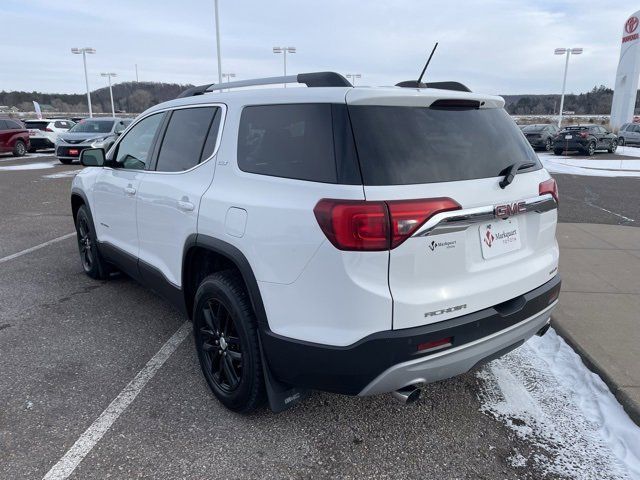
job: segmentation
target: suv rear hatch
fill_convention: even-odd
[[[400,329],[433,323],[494,306],[508,313],[519,306],[519,296],[541,285],[555,276],[558,257],[555,229],[557,218],[556,203],[550,192],[555,186],[523,135],[504,110],[502,98],[438,90],[389,90],[387,94],[376,90],[352,89],[346,97],[362,174],[366,201],[387,201],[392,228],[411,230],[410,236],[389,251],[389,285],[393,300],[393,329]],[[499,184],[512,164],[525,165],[504,189]],[[424,223],[424,212],[434,208],[437,212]],[[394,223],[394,209],[407,218]],[[422,200],[414,204],[402,200]],[[412,219],[412,208],[418,213]]]

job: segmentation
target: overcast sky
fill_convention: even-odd
[[[319,1],[271,0],[219,0],[223,71],[236,73],[238,79],[282,74],[282,57],[271,53],[274,45],[293,45],[299,52],[288,57],[289,73],[326,70],[361,73],[363,85],[388,85],[416,78],[435,41],[441,42],[427,75],[430,80],[457,80],[466,84],[473,90],[488,93],[558,93],[561,86],[564,58],[552,55],[555,47],[584,47],[584,54],[571,59],[567,91],[579,93],[601,84],[613,87],[624,21],[640,4],[625,0],[499,0],[439,1],[421,0],[323,0]],[[138,64],[140,80],[201,84],[217,80],[213,0],[1,0],[0,5],[1,44],[0,90],[15,90],[70,93],[84,93],[81,56],[70,54],[71,47],[93,46],[98,52],[88,58],[89,80],[92,90],[106,84],[99,72],[117,71],[117,81],[135,81],[134,64]]]

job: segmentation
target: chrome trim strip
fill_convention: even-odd
[[[446,234],[465,230],[473,224],[485,221],[493,221],[496,217],[494,211],[494,205],[471,208],[438,213],[427,221],[413,236],[416,237],[422,237]],[[524,202],[527,212],[543,213],[557,208],[557,203],[549,193],[541,196],[532,197],[524,200]]]

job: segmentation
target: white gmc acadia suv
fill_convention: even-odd
[[[355,88],[338,73],[324,72],[191,88],[176,99],[148,109],[129,126],[107,153],[98,148],[85,149],[80,156],[85,169],[73,179],[71,202],[83,268],[91,278],[106,279],[114,266],[165,297],[193,320],[195,344],[205,378],[216,397],[233,411],[250,412],[266,400],[275,412],[297,403],[312,389],[361,396],[392,392],[405,401],[418,397],[417,385],[459,375],[522,344],[534,334],[544,334],[559,294],[556,185],[508,114],[500,97],[475,94],[457,82],[426,83],[406,82],[388,88]],[[243,89],[222,93],[217,90],[295,81],[309,88]]]

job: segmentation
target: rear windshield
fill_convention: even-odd
[[[109,133],[112,129],[115,121],[109,120],[84,120],[79,123],[73,126],[69,131],[75,133]]]
[[[26,128],[31,129],[45,130],[48,126],[50,122],[34,121],[25,121]]]
[[[522,126],[522,131],[527,132],[537,132],[545,129],[546,125],[528,125],[523,127]]]
[[[365,185],[397,185],[457,181],[499,176],[507,167],[515,163],[530,162],[536,166],[520,172],[541,168],[538,158],[518,127],[503,109],[469,109],[358,105],[349,107],[356,146]]]

